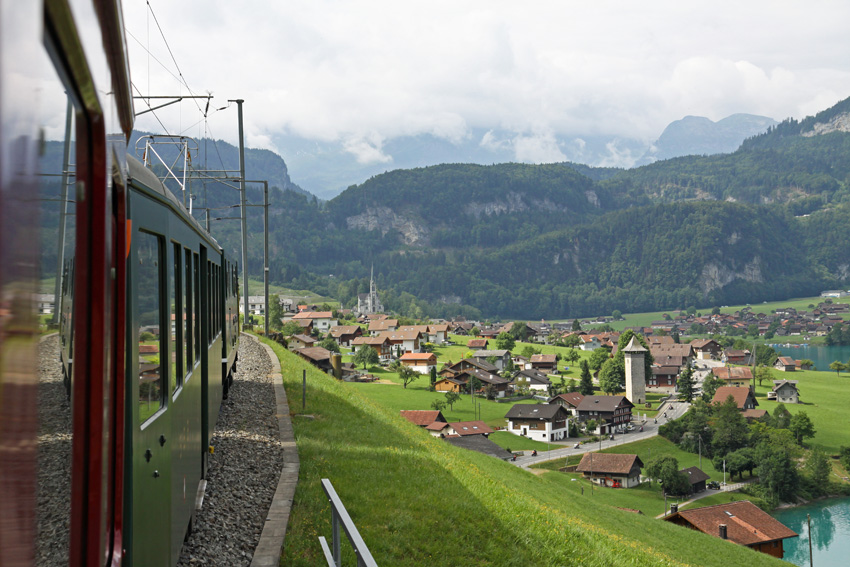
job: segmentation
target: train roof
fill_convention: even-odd
[[[128,182],[137,186],[141,186],[167,200],[170,206],[180,213],[188,223],[192,225],[194,229],[207,238],[221,250],[220,244],[207,231],[198,220],[193,217],[182,203],[172,191],[166,186],[162,182],[156,175],[134,156],[127,154],[127,159],[129,174]]]

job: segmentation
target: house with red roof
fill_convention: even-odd
[[[759,410],[755,409],[758,403],[753,392],[749,387],[731,386],[722,386],[717,389],[711,403],[719,405],[725,403],[727,399],[731,396],[734,400],[739,410],[747,420],[759,419],[767,414],[767,410]]]
[[[585,453],[575,471],[582,473],[585,479],[600,485],[615,488],[628,488],[638,486],[640,482],[641,469],[644,465],[639,457],[634,454]]]
[[[799,537],[796,533],[749,501],[744,500],[699,508],[684,510],[673,509],[673,513],[665,517],[664,520],[745,546],[780,559],[784,556],[783,541],[788,538]]]

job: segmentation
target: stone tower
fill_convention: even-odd
[[[626,396],[629,401],[636,405],[645,403],[646,399],[645,374],[644,358],[647,351],[636,339],[636,337],[632,337],[629,343],[623,350],[625,362],[625,382]]]

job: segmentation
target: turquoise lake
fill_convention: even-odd
[[[796,360],[806,358],[812,360],[819,371],[829,371],[829,364],[836,360],[846,363],[850,360],[850,346],[811,346],[807,345],[793,346],[783,346],[771,345],[777,352],[781,352],[782,356],[788,356]]]
[[[809,533],[807,525],[807,514],[811,516],[813,564],[818,567],[843,567],[850,564],[850,498],[824,500],[810,505],[786,509],[777,512],[773,515],[781,522],[797,533],[800,537],[784,540],[785,560],[801,567],[809,565]]]

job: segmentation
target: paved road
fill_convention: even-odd
[[[644,431],[636,430],[630,433],[620,434],[615,435],[614,441],[607,438],[595,443],[582,444],[577,448],[572,447],[577,443],[575,439],[551,444],[552,449],[548,451],[538,451],[537,457],[532,457],[528,451],[525,456],[517,457],[516,461],[509,461],[516,465],[526,469],[535,464],[559,458],[565,459],[569,456],[581,454],[650,438],[658,435],[658,427],[668,421],[682,417],[689,407],[689,403],[681,402],[666,402],[661,406],[656,423],[651,419],[643,423]],[[637,428],[641,422],[633,422]]]
[[[721,486],[719,490],[707,489],[702,492],[692,496],[689,500],[680,503],[678,507],[680,510],[689,504],[697,500],[720,493],[734,491],[738,490],[757,479],[753,478],[742,482]],[[657,515],[656,518],[663,518],[667,513],[667,512]]]

